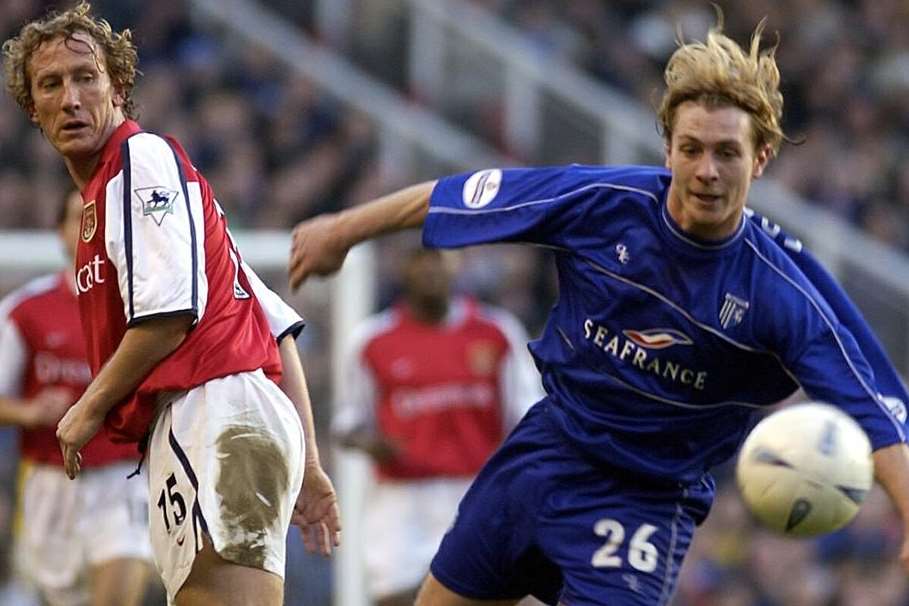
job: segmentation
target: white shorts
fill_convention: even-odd
[[[203,548],[203,535],[207,535],[217,553],[227,561],[268,571],[284,578],[285,542],[294,505],[302,484],[304,447],[302,424],[292,403],[261,370],[215,379],[181,394],[164,406],[155,422],[148,448],[149,516],[153,555],[171,603],[190,573],[196,553]]]
[[[472,479],[450,479],[446,478],[405,482],[376,482],[368,494],[364,514],[364,553],[368,592],[374,600],[418,587],[429,570],[429,565],[445,533],[453,523],[459,502],[469,487]]]
[[[17,565],[22,574],[38,587],[49,604],[69,606],[88,603],[88,573],[90,568],[115,559],[132,558],[148,561],[152,560],[148,532],[147,485],[142,477],[126,478],[136,469],[136,462],[122,462],[98,468],[83,469],[76,480],[68,480],[60,466],[24,463],[20,508],[22,524],[17,539]]]

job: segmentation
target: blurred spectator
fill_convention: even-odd
[[[380,606],[411,605],[444,533],[452,524],[459,501],[477,472],[529,407],[543,396],[540,379],[525,346],[526,335],[517,320],[503,310],[479,305],[474,299],[451,296],[453,270],[451,253],[417,248],[406,254],[398,269],[403,293],[393,307],[364,321],[352,335],[346,356],[345,383],[337,398],[339,411],[333,423],[342,445],[364,451],[374,463],[376,482],[366,499],[363,550],[369,595]]]

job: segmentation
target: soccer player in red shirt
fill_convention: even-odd
[[[303,375],[291,367],[295,397],[289,399],[275,383],[281,380],[281,357],[262,306],[210,188],[176,141],[147,133],[131,118],[135,111],[130,96],[135,79],[137,55],[128,30],[113,32],[107,22],[92,15],[88,3],[28,24],[4,45],[7,88],[62,157],[84,200],[75,278],[93,382],[60,422],[57,432],[69,476],[79,474],[82,447],[104,424],[116,439],[147,443],[150,524],[153,553],[170,600],[180,604],[282,604],[286,532],[295,508],[305,533],[325,553],[337,544],[340,527],[334,490],[320,466]]]
[[[346,354],[345,377],[338,399],[334,430],[344,445],[365,451],[374,462],[377,481],[367,497],[369,505],[365,510],[363,552],[369,593],[378,606],[401,606],[414,603],[417,589],[444,534],[453,521],[458,504],[476,473],[532,404],[543,397],[541,381],[526,347],[527,334],[520,322],[505,310],[481,304],[472,298],[451,295],[452,263],[439,250],[415,249],[402,263],[402,297],[393,307],[365,320],[353,334]]]
[[[106,433],[100,432],[82,448],[83,474],[73,483],[64,475],[62,454],[55,436],[55,426],[70,405],[78,399],[91,380],[71,269],[35,279],[0,301],[0,423],[19,426],[22,464],[19,510],[23,519],[17,538],[18,567],[35,586],[48,604],[137,605],[142,601],[151,572],[151,549],[148,536],[147,483],[140,479],[125,479],[135,469],[139,457],[134,445],[112,443]],[[60,213],[59,230],[66,256],[71,262],[79,236],[82,202],[77,191],[67,195]]]

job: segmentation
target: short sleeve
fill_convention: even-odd
[[[242,267],[256,298],[259,302],[267,318],[271,333],[279,343],[285,336],[292,336],[295,340],[306,325],[300,315],[277,294],[268,287],[244,260]]]
[[[122,179],[109,185],[106,194],[106,244],[108,256],[116,267],[125,315],[129,325],[151,318],[185,313],[194,315],[198,322],[204,313],[207,296],[207,280],[205,272],[203,203],[199,182],[188,182],[175,152],[166,140],[148,133],[140,133],[126,140],[121,149],[123,168]]]
[[[7,397],[17,397],[22,394],[23,378],[27,361],[28,351],[27,345],[16,323],[7,315],[0,310],[0,396]]]

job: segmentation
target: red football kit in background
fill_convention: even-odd
[[[62,388],[67,390],[74,404],[91,381],[75,292],[61,273],[35,279],[9,295],[0,307],[0,395],[30,400],[47,388]],[[23,458],[33,462],[62,466],[62,453],[53,427],[30,429],[20,428],[20,452]],[[118,461],[139,458],[134,445],[112,443],[108,434],[102,430],[81,449],[83,468],[103,466]]]
[[[380,478],[401,480],[440,477],[468,477],[475,474],[530,405],[543,395],[526,351],[524,332],[515,319],[502,311],[481,306],[471,299],[463,298],[454,301],[446,321],[439,325],[426,324],[415,319],[405,305],[398,305],[368,321],[356,336],[344,392],[335,428],[343,431],[363,425],[403,446],[404,452],[392,462],[375,465]]]

